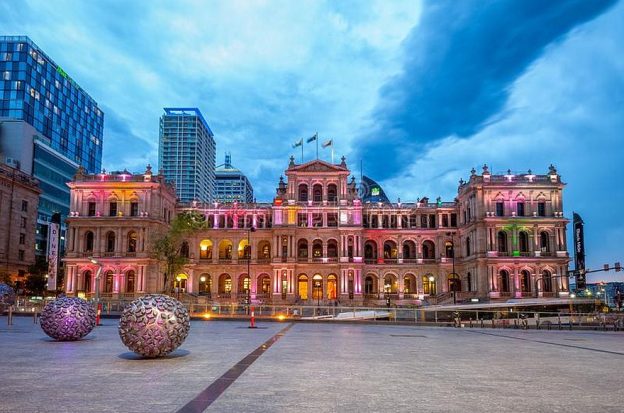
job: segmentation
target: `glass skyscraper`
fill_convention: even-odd
[[[82,166],[91,174],[101,171],[102,146],[104,115],[94,100],[58,65],[26,36],[0,36],[0,116],[23,120],[30,124],[48,140],[50,148]]]
[[[163,172],[166,179],[175,183],[177,196],[181,202],[197,201],[202,202],[210,202],[214,199],[216,147],[213,133],[198,108],[164,108],[165,112],[160,120],[159,149],[159,167]]]
[[[104,114],[93,99],[57,64],[26,36],[0,36],[0,151],[3,157],[0,161],[14,165],[38,179],[41,192],[37,218],[36,255],[44,255],[47,247],[47,226],[53,214],[59,212],[63,223],[69,212],[69,189],[66,184],[71,179],[80,164],[91,174],[101,171]]]

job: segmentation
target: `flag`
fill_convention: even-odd
[[[303,142],[303,138],[301,139],[297,142],[296,142],[291,146],[294,148],[299,147],[297,146],[302,146]]]
[[[325,148],[329,146],[333,146],[333,140],[331,139],[329,140],[328,140],[323,143],[322,142],[322,147]]]
[[[309,143],[314,141],[317,140],[318,136],[318,133],[315,134],[315,135],[309,138],[308,138],[306,142]]]

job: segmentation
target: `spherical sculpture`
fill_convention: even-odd
[[[181,302],[166,295],[150,294],[141,297],[133,302],[124,309],[119,324],[119,334],[122,341],[129,349],[145,357],[155,358],[163,356],[173,351],[183,343],[190,329],[190,318],[187,310]]]
[[[52,302],[48,303],[41,312],[40,321],[41,328],[49,336],[60,341],[73,341],[81,339],[92,331],[96,323],[96,313],[93,306],[81,298],[61,297]]]

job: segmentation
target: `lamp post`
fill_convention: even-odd
[[[247,310],[250,317],[250,328],[255,328],[254,311],[253,307],[251,305],[251,289],[252,279],[250,271],[251,255],[252,250],[250,240],[250,233],[256,231],[255,227],[251,226],[247,231],[247,246],[249,253],[247,257],[247,275],[248,279],[247,290]]]
[[[98,266],[96,273],[95,280],[95,292],[96,314],[96,326],[100,326],[101,306],[99,299],[99,288],[101,272],[103,267],[101,263],[93,257],[89,257],[90,262]]]
[[[430,284],[429,285],[429,289],[430,295],[435,295],[435,290],[434,292],[435,287],[435,284],[432,283],[435,281],[435,277],[432,275],[431,274],[428,278]]]
[[[176,289],[177,299],[178,301],[180,298],[181,281],[182,279],[180,275],[179,275],[177,276],[176,277],[177,285]]]

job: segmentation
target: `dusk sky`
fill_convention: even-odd
[[[321,141],[334,139],[336,162],[342,154],[359,180],[361,159],[364,173],[380,183],[391,200],[411,201],[424,196],[453,200],[459,180],[487,163],[495,174],[505,171],[545,173],[552,162],[568,185],[564,193],[565,215],[571,219],[574,210],[584,217],[589,268],[624,260],[623,248],[624,160],[624,5],[622,1],[554,1],[532,0],[504,1],[149,1],[26,1],[0,0],[0,32],[5,35],[27,35],[97,101],[105,113],[103,168],[111,170],[143,171],[147,163],[157,166],[158,123],[164,107],[199,107],[216,136],[218,164],[223,163],[224,151],[231,152],[233,164],[243,170],[251,180],[258,200],[270,201],[291,154],[300,160],[300,151],[292,149],[292,143],[318,132]],[[622,279],[624,273],[599,273],[588,281]],[[305,161],[315,158],[315,146],[305,145]],[[330,160],[330,151],[320,150],[321,159]]]

